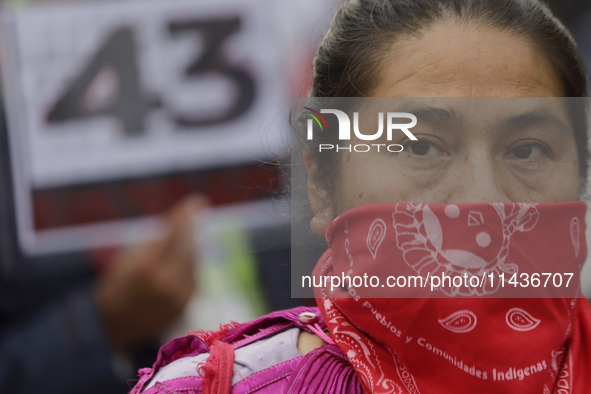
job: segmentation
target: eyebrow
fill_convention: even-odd
[[[516,129],[538,124],[549,124],[555,126],[561,134],[570,135],[571,128],[563,120],[543,109],[535,109],[531,111],[509,117],[501,121],[497,129]],[[465,121],[463,114],[452,109],[447,109],[435,107],[416,107],[406,109],[403,111],[413,114],[419,119],[430,121],[443,121],[457,125],[462,125]]]
[[[404,111],[415,115],[417,119],[421,119],[431,121],[446,121],[450,123],[457,124],[464,124],[464,118],[462,114],[452,109],[446,109],[434,107],[420,107],[418,108],[411,108]]]
[[[515,129],[536,124],[550,124],[554,126],[559,130],[561,134],[568,135],[571,128],[567,125],[559,118],[546,111],[540,109],[507,118],[500,126],[503,128]]]

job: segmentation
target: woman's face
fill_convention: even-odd
[[[315,216],[312,222],[313,231],[323,234],[327,224],[335,215],[361,205],[380,203],[471,203],[494,202],[549,202],[577,200],[579,196],[579,166],[574,136],[566,110],[556,99],[516,100],[483,99],[473,100],[441,100],[433,99],[429,116],[421,117],[412,131],[419,141],[410,141],[402,132],[393,142],[405,146],[402,153],[342,153],[336,200],[331,208],[315,209],[320,194],[314,187],[310,187],[310,196]],[[419,38],[410,38],[395,46],[384,56],[372,97],[563,97],[564,93],[560,82],[546,57],[522,38],[492,28],[439,24],[427,31]],[[352,144],[365,142],[351,140]]]

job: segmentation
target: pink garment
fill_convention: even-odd
[[[327,344],[306,354],[276,365],[248,376],[232,386],[232,393],[237,394],[267,393],[271,394],[292,393],[336,393],[359,394],[363,393],[355,371],[345,356],[337,346]],[[223,341],[230,344],[234,350],[261,339],[266,338],[293,327],[309,331],[308,325],[300,322],[301,313],[311,313],[317,316],[319,327],[324,330],[326,326],[321,317],[318,308],[299,307],[288,310],[275,312],[250,322],[229,329]],[[153,367],[139,370],[140,379],[129,394],[139,394],[159,369],[177,359],[203,353],[209,353],[211,349],[206,345],[206,341],[194,334],[190,334],[184,337],[174,339],[160,349],[158,357]],[[203,392],[203,378],[196,376],[190,376],[157,383],[143,393],[149,394],[160,393],[177,393],[190,394]]]

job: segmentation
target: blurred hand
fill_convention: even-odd
[[[193,229],[192,220],[194,215],[207,208],[206,198],[195,197],[183,201],[172,209],[168,219],[169,230],[166,237],[137,248],[120,252],[107,271],[99,277],[95,287],[95,293],[109,344],[114,351],[126,352],[145,344],[153,343],[182,311],[195,289],[193,268],[194,260]]]

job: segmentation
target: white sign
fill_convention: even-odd
[[[15,179],[19,229],[23,245],[28,252],[37,250],[30,196],[32,189],[43,189],[229,165],[237,165],[265,158],[287,127],[278,120],[284,118],[287,99],[281,78],[279,48],[269,24],[272,18],[264,1],[223,0],[136,0],[123,2],[108,1],[39,5],[26,8],[5,9],[2,13],[3,62],[2,67]]]

